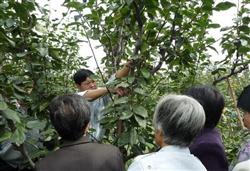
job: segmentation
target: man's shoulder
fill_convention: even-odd
[[[93,143],[88,144],[94,148],[96,149],[94,150],[100,151],[98,150],[110,152],[112,151],[116,151],[119,152],[119,148],[113,145],[109,144],[94,143]]]
[[[88,143],[86,144],[79,144],[61,148],[53,152],[52,152],[45,157],[39,160],[36,164],[36,170],[45,170],[42,168],[52,167],[65,164],[64,162],[66,161],[70,163],[71,160],[72,162],[76,158],[80,159],[80,158],[84,159],[84,157],[86,161],[90,161],[95,159],[100,160],[105,160],[109,159],[111,160],[116,158],[116,157],[121,155],[121,154],[118,148],[112,145],[95,143]]]
[[[206,146],[210,146],[213,147],[213,146],[217,147],[224,148],[220,134],[220,133],[213,131],[209,131],[211,132],[206,132],[196,137],[192,144],[190,145],[191,149],[194,148],[202,148]]]
[[[137,162],[144,162],[151,161],[153,157],[154,158],[155,157],[154,153],[155,155],[154,151],[153,153],[151,153],[140,155],[134,158],[134,161]]]

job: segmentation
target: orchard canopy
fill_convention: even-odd
[[[204,0],[65,0],[62,4],[62,8],[66,9],[61,19],[51,16],[50,5],[41,5],[38,0],[0,0],[0,139],[1,143],[8,141],[12,142],[27,158],[28,167],[32,166],[37,159],[47,154],[49,150],[53,150],[58,147],[60,139],[51,125],[48,117],[47,106],[54,96],[77,92],[72,79],[73,73],[80,68],[88,68],[87,62],[90,58],[101,62],[102,66],[96,65],[99,85],[103,85],[112,73],[116,71],[128,60],[136,61],[135,68],[128,77],[113,82],[111,86],[120,86],[129,88],[131,93],[125,97],[118,97],[113,95],[111,103],[105,108],[106,116],[102,122],[107,131],[103,143],[111,143],[119,147],[123,153],[126,162],[139,154],[151,151],[155,148],[153,137],[152,118],[155,105],[161,95],[168,93],[180,93],[188,87],[199,84],[214,85],[222,92],[226,100],[226,107],[219,126],[222,132],[226,150],[229,160],[233,158],[238,148],[238,145],[243,135],[239,133],[242,129],[241,117],[236,108],[235,102],[239,93],[243,87],[250,83],[249,71],[250,55],[250,0],[222,1]],[[218,14],[231,9],[235,9],[235,14],[230,27],[223,27],[218,23],[213,23],[211,17],[214,13]],[[217,39],[208,33],[212,29],[219,29],[221,37]],[[212,61],[208,51],[214,51],[220,60]],[[96,51],[101,47],[106,55],[100,59]],[[33,146],[33,151],[27,151],[24,144],[29,144]],[[94,46],[93,41],[101,42],[99,47]],[[29,132],[36,132],[36,136],[29,136]],[[85,54],[85,51],[92,51],[91,56]]]

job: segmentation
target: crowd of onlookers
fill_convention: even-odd
[[[160,171],[201,171],[205,170],[212,171],[250,171],[250,139],[246,139],[235,159],[231,164],[228,163],[220,131],[216,127],[222,115],[225,104],[223,96],[214,86],[195,86],[186,90],[182,95],[170,94],[164,96],[158,101],[153,118],[153,125],[155,132],[155,142],[159,149],[158,151],[138,156],[133,161],[128,167],[128,171],[145,171],[149,170]],[[106,96],[109,92],[121,95],[126,95],[126,91],[121,88],[113,89],[109,89],[105,87],[97,88],[96,83],[92,77],[93,73],[89,70],[83,69],[77,72],[74,76],[74,80],[81,93],[76,94],[56,97],[51,103],[50,108],[50,116],[52,123],[64,142],[61,148],[39,161],[36,166],[37,170],[65,171],[72,170],[85,170],[90,171],[105,170],[114,171],[125,170],[121,154],[117,148],[111,145],[95,143],[92,141],[102,139],[105,130],[101,125],[99,121],[104,117],[102,111],[110,97]],[[250,129],[250,85],[243,90],[238,99],[238,107],[244,112],[243,121],[246,128]],[[122,69],[113,75],[113,79],[127,76],[133,64],[132,62],[127,62]],[[91,138],[88,129],[93,127],[95,131]]]
[[[250,140],[246,141],[240,150],[236,158],[229,168],[220,132],[216,128],[222,114],[224,106],[224,98],[214,87],[208,86],[196,86],[190,88],[182,95],[170,94],[162,97],[159,101],[155,109],[153,120],[153,124],[155,131],[155,142],[160,148],[158,151],[136,157],[132,163],[128,168],[128,171],[142,171],[146,170],[165,171],[182,171],[186,170],[193,171],[201,171],[205,170],[214,171],[225,171],[229,170],[238,171],[245,171],[250,170]],[[74,170],[82,170],[95,171],[100,170],[114,171],[125,170],[121,154],[117,148],[111,145],[95,143],[88,136],[88,130],[90,126],[91,112],[87,101],[82,96],[73,94],[56,97],[50,104],[50,115],[51,121],[57,131],[64,141],[64,144],[57,150],[38,162],[36,166],[37,170],[65,171]],[[250,85],[243,90],[239,97],[238,102],[238,107],[244,111],[244,123],[246,127],[250,129]]]
[[[250,137],[245,137],[241,147],[234,160],[229,165],[225,152],[220,131],[216,127],[222,115],[225,105],[223,96],[214,86],[205,86],[201,85],[188,88],[183,94],[168,94],[160,98],[156,105],[154,114],[152,120],[155,136],[155,142],[159,149],[157,151],[142,155],[136,157],[128,167],[128,171],[229,171],[250,171]],[[92,76],[94,74],[90,70],[82,69],[77,72],[74,76],[74,80],[80,91],[79,93],[59,96],[54,98],[49,105],[49,113],[51,122],[55,129],[63,140],[63,144],[58,149],[36,163],[36,171],[43,171],[124,171],[125,167],[122,155],[118,148],[111,145],[98,143],[103,137],[105,130],[100,123],[100,120],[105,117],[102,110],[110,99],[108,93],[116,93],[121,96],[128,94],[126,89],[119,87],[114,89],[103,87],[97,88],[96,84]],[[242,92],[238,98],[237,107],[243,111],[243,122],[245,127],[250,131],[250,84]],[[115,73],[110,80],[127,76],[134,64],[130,61],[125,64],[123,68]],[[90,129],[95,131],[90,133]]]

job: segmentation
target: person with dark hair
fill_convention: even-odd
[[[101,140],[104,135],[105,131],[101,125],[99,120],[103,119],[104,115],[103,110],[104,108],[108,103],[110,99],[108,93],[115,93],[119,95],[119,96],[123,96],[127,94],[124,88],[120,87],[116,88],[98,87],[97,86],[95,81],[93,77],[94,73],[91,71],[87,69],[80,69],[74,74],[73,78],[76,85],[79,90],[77,94],[82,96],[89,101],[89,103],[91,110],[92,115],[91,116],[90,123],[90,127],[94,129],[93,131],[94,131],[91,135],[93,136],[95,140]],[[117,78],[119,79],[128,75],[132,67],[133,63],[133,61],[128,61],[124,66],[113,75],[109,81],[110,82]]]
[[[63,143],[61,147],[36,163],[36,170],[39,171],[95,171],[124,171],[124,166],[121,153],[120,153],[119,149],[111,145],[100,144],[96,143],[90,142],[87,134],[89,125],[90,117],[90,110],[86,100],[80,96],[75,94],[73,95],[65,95],[54,98],[50,104],[49,109],[50,116],[51,122],[60,136],[62,137]]]
[[[163,97],[157,105],[155,111],[153,122],[154,127],[155,131],[155,138],[156,144],[162,148],[157,152],[151,153],[144,155],[139,156],[135,158],[134,162],[129,166],[128,171],[144,171],[148,170],[157,171],[206,171],[205,167],[202,164],[194,155],[190,154],[188,147],[199,131],[203,128],[205,121],[205,114],[203,109],[201,105],[194,99],[190,97],[183,95],[168,95]]]
[[[186,90],[184,94],[194,98],[203,106],[205,112],[206,118],[205,125],[202,131],[198,135],[190,146],[190,150],[192,154],[199,158],[208,171],[228,171],[228,163],[225,152],[224,146],[222,142],[221,133],[216,129],[216,125],[217,125],[221,117],[224,107],[224,99],[222,95],[218,90],[211,86],[195,86]]]
[[[243,111],[243,122],[245,127],[248,134],[244,139],[242,143],[241,147],[237,155],[236,159],[233,160],[230,166],[230,171],[236,164],[240,163],[245,162],[246,163],[250,163],[250,136],[249,132],[250,128],[250,85],[244,88],[244,89],[241,93],[238,99],[237,106],[237,107]],[[249,166],[248,168],[250,171],[250,165],[247,166]],[[249,160],[246,162],[245,161]],[[239,164],[242,165],[244,164]],[[239,167],[238,165],[237,168]]]

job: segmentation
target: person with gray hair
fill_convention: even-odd
[[[153,121],[155,132],[155,140],[157,145],[162,148],[157,152],[147,154],[136,157],[132,164],[129,166],[128,171],[145,171],[149,170],[160,171],[166,170],[177,171],[205,171],[206,169],[198,159],[190,153],[188,146],[203,127],[205,122],[205,113],[201,105],[194,99],[190,97],[183,95],[167,95],[162,98],[157,105],[155,111]]]

